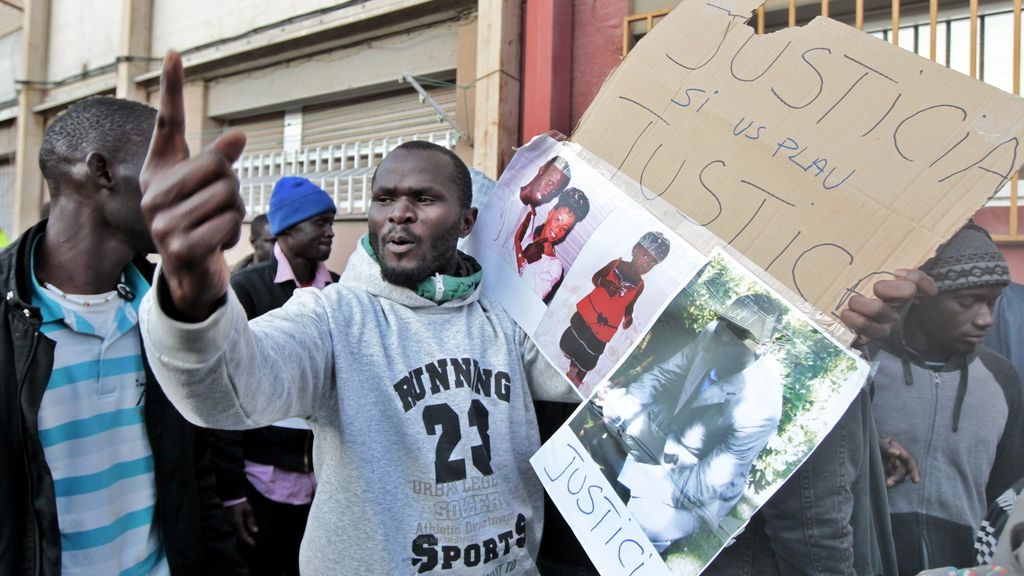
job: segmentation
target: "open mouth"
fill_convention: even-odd
[[[411,237],[402,235],[395,235],[389,237],[386,242],[387,250],[399,254],[409,251],[415,246],[416,242]]]

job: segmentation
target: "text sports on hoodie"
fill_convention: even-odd
[[[973,534],[986,512],[988,504],[1024,475],[1024,406],[1020,379],[1010,362],[981,344],[972,355],[954,357],[937,369],[930,368],[913,350],[890,342],[876,348],[878,363],[872,405],[879,433],[896,438],[916,459],[922,476],[919,485],[907,480],[887,490],[900,574],[915,574],[927,568],[974,565]]]
[[[480,296],[479,288],[465,297],[439,305],[382,279],[378,266],[362,248],[356,249],[340,282],[322,291],[299,289],[286,305],[249,323],[234,294],[208,320],[195,324],[178,323],[165,315],[156,300],[159,289],[151,290],[141,310],[143,332],[152,367],[168,396],[188,419],[208,427],[231,429],[253,428],[291,417],[307,418],[314,433],[314,466],[319,482],[301,549],[300,564],[304,576],[346,573],[375,574],[534,574],[543,514],[543,489],[527,460],[540,447],[532,399],[574,401],[575,393],[501,307]]]

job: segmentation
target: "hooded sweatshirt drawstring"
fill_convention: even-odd
[[[909,386],[914,384],[911,364],[908,352],[904,349],[899,350],[899,356],[902,364],[904,384]]]
[[[902,368],[904,385],[910,386],[914,384],[911,358],[910,357],[911,351],[905,343],[903,336],[903,325],[901,321],[893,330],[891,337],[895,345],[890,351],[899,357]],[[962,358],[961,362],[958,387],[954,407],[952,430],[954,433],[958,432],[961,413],[967,392],[968,378],[968,366],[972,356],[968,355]]]
[[[968,372],[969,358],[964,357],[961,361],[957,394],[955,399],[952,430],[954,433],[958,432],[961,414],[967,391],[968,381]],[[914,384],[912,369],[908,351],[904,348],[899,349],[899,356],[902,366],[904,384],[909,386]]]
[[[968,380],[968,358],[964,357],[962,361],[958,387],[954,408],[953,424],[952,429],[954,433],[958,432],[960,418],[967,390]]]
[[[909,352],[904,340],[904,328],[902,320],[896,324],[892,331],[891,337],[893,342],[897,343],[895,351],[901,362],[903,373],[904,384],[910,386],[914,383]],[[905,316],[908,307],[906,304],[901,311],[901,316]]]

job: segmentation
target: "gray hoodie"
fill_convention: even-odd
[[[304,576],[335,574],[534,574],[543,518],[543,492],[527,460],[540,447],[532,399],[576,400],[574,392],[500,306],[480,296],[480,290],[441,306],[381,279],[378,265],[358,247],[339,283],[322,290],[299,289],[283,307],[249,322],[232,291],[226,304],[203,323],[185,324],[166,317],[156,299],[162,289],[150,290],[142,305],[141,325],[152,368],[171,401],[189,420],[204,426],[228,429],[256,428],[289,417],[304,417],[314,430],[314,465],[319,483],[301,549],[300,564]]]
[[[891,342],[875,346],[878,363],[872,406],[879,433],[893,436],[916,458],[921,474],[921,484],[905,481],[887,490],[900,574],[915,574],[927,568],[973,565],[973,532],[983,518],[988,504],[1024,475],[1024,420],[1024,398],[1018,373],[1008,361],[982,344],[971,355],[952,357],[942,368],[930,369],[921,357],[905,346]]]

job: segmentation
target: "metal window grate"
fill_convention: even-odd
[[[376,167],[387,153],[404,142],[412,140],[425,140],[450,149],[454,148],[459,140],[454,129],[407,136],[306,147],[293,152],[273,151],[243,155],[235,165],[240,181],[240,190],[249,217],[266,212],[269,206],[270,194],[276,181],[283,176],[297,175],[310,179],[331,195],[338,208],[338,217],[366,215],[369,204],[371,178]]]

